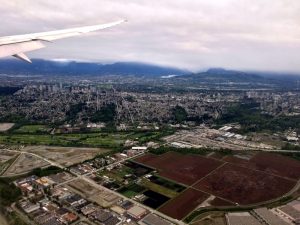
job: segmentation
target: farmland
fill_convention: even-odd
[[[142,165],[129,161],[121,165],[116,166],[113,168],[106,169],[98,172],[94,180],[98,183],[110,189],[118,192],[129,198],[134,199],[152,208],[156,209],[171,199],[175,198],[186,188],[172,181],[170,181],[156,175],[155,171]]]
[[[211,174],[193,186],[197,189],[203,190],[216,196],[224,198],[236,203],[240,205],[245,205],[252,204],[269,200],[275,198],[279,197],[293,188],[296,183],[293,181],[282,178],[246,168],[230,164],[227,164],[216,170]]]
[[[300,179],[300,163],[297,161],[280,155],[265,153],[261,153],[257,154],[248,160],[230,156],[225,158],[224,160],[244,167],[261,171],[288,178],[296,180]]]
[[[61,134],[57,135],[43,134],[31,134],[29,133],[27,134],[16,133],[11,135],[0,135],[0,143],[5,144],[13,144],[36,145],[60,146],[88,147],[99,147],[114,148],[118,148],[122,146],[125,141],[127,137],[123,135],[107,134],[100,133],[100,134],[95,133],[87,134]]]
[[[182,193],[182,194],[170,201],[165,205],[160,208],[159,211],[165,214],[177,219],[181,219],[183,218],[191,211],[209,197],[209,195],[197,190],[193,189],[187,189],[187,190]]]
[[[223,162],[213,159],[209,159],[205,157],[192,155],[181,155],[178,153],[169,152],[159,157],[152,155],[150,157],[146,158],[137,159],[137,161],[150,166],[159,170],[159,174],[163,177],[173,180],[186,185],[190,185],[194,183],[215,169],[223,164]]]
[[[157,209],[174,218],[180,219],[184,218],[197,207],[201,207],[212,206],[216,207],[225,206],[245,206],[257,204],[281,197],[292,189],[300,178],[300,162],[296,160],[280,155],[268,153],[256,153],[240,155],[225,155],[218,157],[204,156],[189,154],[181,154],[174,152],[167,152],[160,155],[152,154],[147,154],[135,159],[136,163],[153,169],[156,174],[151,182],[155,182],[155,176],[175,183],[180,184],[186,188],[183,192],[173,196],[169,194],[170,200]]]
[[[45,125],[25,125],[13,131],[15,133],[31,133],[29,134],[38,133],[43,133],[50,132],[51,129]]]

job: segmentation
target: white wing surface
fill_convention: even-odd
[[[39,49],[46,47],[46,43],[49,42],[60,39],[76,36],[83,34],[100,30],[108,28],[119,24],[125,22],[125,20],[118,21],[106,24],[95,25],[68,29],[53,31],[48,32],[36,33],[21,35],[12,36],[0,37],[0,57],[13,56],[15,57],[31,63],[31,60],[24,53],[27,52]]]

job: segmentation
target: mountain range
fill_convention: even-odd
[[[132,62],[120,62],[109,64],[105,64],[89,62],[65,61],[46,60],[38,59],[33,59],[33,63],[29,64],[15,59],[5,59],[0,61],[0,74],[19,75],[19,74],[42,75],[81,76],[85,75],[92,76],[115,75],[124,76],[132,75],[133,76],[159,78],[164,78],[176,83],[184,85],[188,83],[191,84],[203,83],[212,84],[223,84],[238,83],[246,85],[251,84],[259,85],[264,84],[268,86],[278,86],[282,87],[289,86],[294,86],[300,83],[300,76],[283,73],[272,73],[252,71],[244,72],[242,71],[228,70],[221,68],[213,68],[206,71],[195,73],[186,70],[149,64]]]
[[[161,76],[176,75],[180,75],[188,73],[188,71],[178,69],[174,68],[148,64],[139,63],[131,62],[120,62],[109,64],[104,64],[89,62],[63,61],[58,61],[37,59],[33,59],[31,64],[20,61],[13,59],[8,59],[6,60],[0,60],[0,73],[5,74],[22,74],[41,75],[39,74],[48,75],[74,75],[72,76],[81,75],[95,75],[99,76],[104,75],[123,75],[146,76]]]

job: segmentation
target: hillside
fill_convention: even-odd
[[[175,77],[174,79],[177,83],[188,84],[199,84],[218,85],[246,87],[251,88],[249,87],[272,88],[276,87],[285,88],[295,88],[297,82],[294,82],[300,79],[300,76],[294,76],[280,75],[276,74],[272,75],[271,73],[255,72],[248,72],[229,70],[216,68],[212,68],[204,72],[196,73],[185,75]]]
[[[18,60],[12,59],[6,60],[0,60],[0,73],[5,74],[24,74],[31,73],[29,74],[58,75],[95,75],[99,76],[104,75],[124,75],[147,76],[156,76],[177,75],[181,75],[187,73],[187,72],[179,69],[148,64],[137,63],[133,62],[119,62],[111,64],[105,64],[85,62],[80,62],[72,61],[64,62],[45,60],[37,59],[33,59],[33,63],[29,64]]]

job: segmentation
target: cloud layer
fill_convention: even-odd
[[[240,69],[300,72],[300,0],[168,0],[160,1],[138,0],[66,0],[62,1],[42,0],[0,0],[0,12],[2,23],[0,36],[46,31],[84,25],[109,22],[123,18],[129,19],[128,23],[85,37],[67,39],[50,45],[45,49],[30,54],[31,57],[48,58],[48,59],[63,58],[104,62],[125,61],[138,61],[166,65],[195,70],[211,67],[222,67]]]

